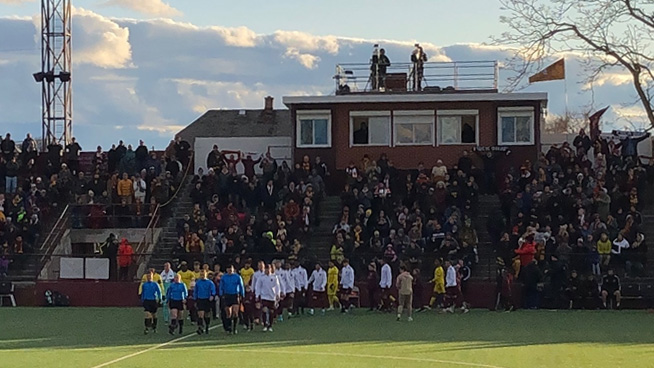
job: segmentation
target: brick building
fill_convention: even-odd
[[[283,102],[290,110],[294,159],[298,161],[305,155],[312,157],[318,155],[332,168],[342,172],[352,160],[358,164],[365,153],[373,160],[385,152],[398,169],[414,169],[421,160],[429,169],[439,158],[448,166],[454,165],[464,150],[471,151],[479,147],[505,147],[511,151],[499,164],[499,170],[504,170],[513,165],[518,165],[526,159],[536,160],[540,151],[540,126],[547,103],[547,93],[499,93],[495,90],[400,91],[348,93],[328,96],[302,96],[284,97]]]

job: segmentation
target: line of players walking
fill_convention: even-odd
[[[193,310],[198,334],[209,334],[213,313],[221,313],[224,329],[233,334],[237,334],[239,318],[246,330],[253,330],[255,324],[262,324],[264,332],[272,332],[274,320],[283,321],[285,310],[287,318],[304,314],[306,308],[311,316],[319,309],[323,316],[327,310],[334,310],[334,306],[339,305],[342,313],[348,313],[354,305],[350,302],[354,289],[355,273],[346,258],[340,269],[331,261],[327,272],[317,263],[309,278],[306,269],[296,261],[274,261],[270,264],[259,261],[255,272],[248,261],[238,274],[233,265],[227,266],[226,273],[212,272],[207,268],[191,271],[184,265],[175,273],[167,262],[159,275],[153,268],[144,275],[139,290],[144,310],[144,333],[156,332],[158,308],[163,305],[163,313],[170,334],[182,334],[186,315]],[[392,294],[393,279],[391,266],[382,260],[381,277],[379,283],[381,290],[381,300],[377,309],[388,312],[393,309],[393,304],[397,299],[397,320],[406,312],[409,321],[413,321],[414,293],[414,284],[420,281],[402,264],[394,285],[398,293],[396,300]],[[454,313],[457,306],[464,313],[468,311],[463,300],[461,289],[461,265],[446,261],[446,272],[437,260],[433,278],[430,282],[435,285],[429,305],[418,304],[421,310],[447,303],[450,307],[442,310]]]

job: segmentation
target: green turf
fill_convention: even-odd
[[[394,316],[358,310],[351,315],[333,313],[326,316],[303,317],[277,324],[273,333],[253,332],[228,337],[218,328],[214,328],[209,336],[193,336],[121,361],[108,366],[115,367],[321,367],[539,367],[552,368],[599,367],[654,367],[654,316],[641,311],[558,311],[520,311],[512,313],[498,313],[477,310],[465,315],[441,315],[431,312],[417,314],[414,322],[396,322]],[[0,308],[0,367],[93,367],[173,340],[162,327],[156,335],[142,336],[142,315],[140,309],[78,308],[59,309],[29,308]],[[193,330],[189,326],[185,334]]]

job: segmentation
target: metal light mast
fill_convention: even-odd
[[[42,84],[42,136],[44,148],[53,143],[66,145],[72,139],[72,85],[71,81],[72,59],[71,39],[72,33],[72,15],[71,0],[41,0],[41,55],[42,59],[41,70],[33,75],[35,80]]]

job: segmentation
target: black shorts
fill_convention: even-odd
[[[239,295],[237,294],[225,294],[223,298],[223,306],[225,307],[229,307],[231,306],[240,304]]]
[[[196,307],[198,311],[202,311],[206,313],[211,311],[211,304],[212,302],[208,299],[197,299],[196,302]]]
[[[143,301],[143,307],[145,312],[154,313],[156,313],[158,309],[159,304],[158,303],[156,300],[147,300]]]
[[[168,304],[170,310],[176,309],[179,311],[183,311],[184,309],[184,304],[182,300],[170,300]]]

